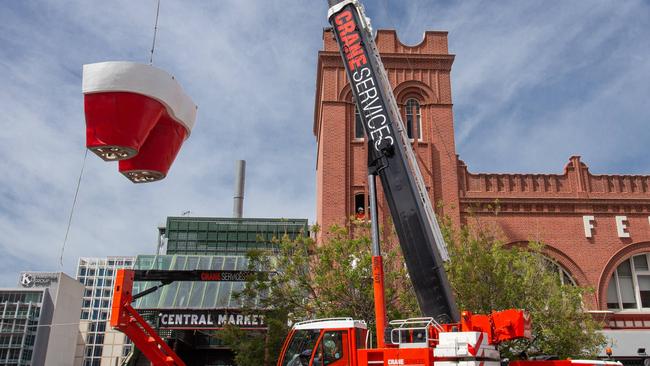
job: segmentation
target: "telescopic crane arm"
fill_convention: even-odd
[[[373,37],[369,20],[365,15],[362,5],[356,0],[328,0],[329,6],[328,18],[339,46],[344,65],[369,143],[369,170],[379,175],[411,280],[423,315],[433,317],[442,322],[460,322],[460,315],[442,264],[448,258],[444,242],[410,142],[405,130],[394,96]]]
[[[423,315],[435,318],[442,323],[455,323],[466,329],[483,328],[495,328],[488,316],[474,316],[464,312],[462,320],[457,307],[443,265],[448,256],[411,144],[407,135],[389,82],[373,38],[369,20],[358,0],[328,0],[330,6],[328,17],[334,31],[365,131],[368,137],[369,177],[373,198],[372,216],[373,222],[373,269],[378,329],[383,333],[385,314],[383,299],[383,271],[378,235],[374,177],[379,175],[418,302]],[[241,271],[141,271],[122,269],[117,272],[110,325],[127,335],[154,365],[185,366],[183,362],[131,305],[136,299],[174,281],[244,281],[251,272]],[[160,285],[134,295],[132,289],[134,281],[161,281]],[[384,346],[383,336],[379,338],[380,347]],[[505,331],[505,339],[510,338],[510,331]],[[472,325],[471,321],[483,323]]]

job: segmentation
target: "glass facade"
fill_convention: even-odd
[[[0,365],[19,366],[31,364],[41,310],[43,295],[43,290],[39,291],[0,291]]]
[[[248,270],[247,252],[252,249],[275,250],[276,246],[275,240],[287,236],[292,239],[302,235],[308,235],[308,219],[225,218],[196,217],[168,217],[165,227],[160,230],[166,243],[166,255],[140,255],[135,258],[134,270]],[[234,295],[244,288],[245,282],[198,282],[173,282],[137,300],[134,305],[143,316],[154,328],[158,327],[158,309],[238,309],[242,307],[241,301]],[[190,330],[160,330],[159,334],[178,350],[178,354],[189,364],[233,364],[231,351],[225,348],[222,342],[215,336],[218,330],[203,330],[198,332]],[[133,293],[136,294],[160,284],[160,282],[134,282]]]
[[[76,279],[85,286],[82,303],[80,328],[83,344],[79,345],[78,350],[83,350],[83,354],[76,354],[76,360],[82,359],[80,364],[84,366],[99,366],[104,360],[104,364],[119,364],[130,351],[132,346],[129,340],[121,333],[110,329],[109,321],[113,292],[113,284],[117,268],[132,268],[136,257],[108,257],[106,258],[79,258]]]
[[[152,293],[141,298],[136,301],[135,307],[142,309],[168,309],[172,308],[193,309],[208,308],[206,309],[223,308],[233,309],[241,307],[241,303],[232,295],[244,288],[244,282],[173,282]],[[135,269],[145,270],[149,269],[168,270],[247,270],[249,265],[246,257],[241,255],[192,256],[182,255],[141,255],[136,258]],[[160,284],[160,282],[135,282],[133,293],[136,294],[147,289]]]
[[[308,224],[307,219],[269,219],[247,218],[213,218],[191,217],[168,217],[166,226],[167,254],[200,255],[233,254],[238,253],[244,256],[249,249],[262,249],[273,250],[273,238],[281,238],[285,235],[294,238],[301,234],[308,235]]]
[[[157,309],[168,309],[172,308],[185,309],[241,309],[242,303],[233,295],[244,288],[244,282],[192,282],[182,281],[169,284],[156,291],[137,300],[134,305],[153,327],[157,327]],[[214,255],[210,256],[192,255],[139,255],[136,259],[134,269],[143,270],[151,269],[164,270],[248,270],[248,260],[245,255]],[[203,330],[193,334],[191,343],[198,349],[223,349],[223,342],[214,335],[219,331],[211,330]],[[134,294],[160,284],[160,282],[135,282],[133,289]],[[182,339],[188,331],[168,331],[158,331],[162,337],[174,339]],[[229,360],[226,364],[231,364]]]

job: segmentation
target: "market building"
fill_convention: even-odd
[[[21,272],[17,288],[0,289],[0,365],[28,365],[32,366],[53,365],[72,365],[78,332],[79,316],[83,286],[72,278],[61,272]]]
[[[233,295],[244,288],[244,282],[174,282],[137,300],[134,306],[187,364],[234,365],[232,352],[215,335],[227,324],[237,325],[249,331],[265,331],[264,312],[243,313],[241,301]],[[166,247],[165,254],[136,256],[134,269],[139,270],[155,269],[160,270],[249,270],[247,252],[252,249],[275,250],[274,241],[285,236],[293,239],[300,235],[309,235],[307,219],[244,218],[185,217],[168,217],[165,227],[159,228],[162,246]],[[160,282],[135,282],[133,290],[136,294],[154,286]]]
[[[650,349],[650,175],[594,175],[578,155],[569,157],[565,166],[556,173],[540,174],[515,173],[511,174],[473,173],[457,154],[455,145],[450,71],[455,57],[448,52],[447,32],[425,32],[423,42],[414,46],[403,45],[393,30],[378,30],[376,42],[414,149],[432,202],[437,203],[436,214],[449,216],[455,225],[466,224],[470,218],[495,226],[509,245],[525,244],[532,240],[544,243],[546,256],[557,265],[563,278],[578,285],[595,288],[594,295],[586,300],[586,305],[593,314],[604,321],[606,335],[612,339],[614,356],[640,361]],[[323,32],[323,48],[318,55],[313,132],[317,141],[317,224],[326,229],[333,224],[340,224],[367,209],[367,143],[337,46],[330,29]],[[379,196],[380,222],[388,222],[388,209],[380,191]]]

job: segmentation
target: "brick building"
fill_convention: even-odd
[[[546,244],[545,254],[556,264],[564,279],[596,289],[593,298],[587,299],[587,306],[606,321],[606,333],[615,340],[614,353],[619,356],[641,357],[650,347],[650,176],[593,175],[578,156],[570,157],[561,174],[506,174],[472,173],[455,152],[450,73],[455,56],[448,53],[446,32],[426,32],[423,41],[415,46],[406,46],[399,41],[394,30],[378,30],[376,41],[415,150],[432,202],[443,203],[436,213],[450,216],[455,224],[466,223],[470,212],[484,222],[494,224],[504,235],[506,242],[514,244],[537,240]],[[341,224],[361,207],[367,207],[367,167],[366,142],[360,122],[357,118],[351,92],[331,30],[325,30],[323,36],[324,45],[318,56],[315,106],[313,130],[317,140],[317,221],[324,229],[335,223]],[[386,221],[388,210],[379,192],[380,221]],[[499,201],[498,216],[493,209],[495,200]]]

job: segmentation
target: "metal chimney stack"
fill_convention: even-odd
[[[246,162],[243,160],[237,160],[235,163],[235,188],[233,208],[233,218],[243,218],[244,183],[245,185],[245,170]]]

